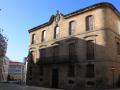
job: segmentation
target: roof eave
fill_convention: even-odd
[[[105,2],[100,2],[102,3],[97,3],[97,4],[86,7],[87,8],[80,9],[71,13],[64,15],[63,16],[65,19],[70,18],[70,17],[84,13],[88,11],[90,11],[94,9],[98,8],[102,7],[100,8],[104,7],[108,7],[111,8],[120,18],[120,13],[119,12],[111,3]],[[54,20],[55,16],[53,14],[48,22],[33,28],[27,31],[30,33],[44,27],[50,25]]]

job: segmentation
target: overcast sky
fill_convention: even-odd
[[[4,29],[4,33],[8,38],[8,46],[7,53],[6,55],[12,60],[23,61],[23,58],[27,56],[28,52],[29,42],[29,35],[28,30],[36,26],[46,22],[49,20],[50,16],[56,13],[56,10],[59,10],[61,13],[66,14],[67,14],[74,11],[88,6],[91,5],[95,4],[99,2],[111,2],[120,12],[120,0],[0,0],[0,9],[2,9],[0,12],[0,28]]]

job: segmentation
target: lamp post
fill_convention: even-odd
[[[114,66],[111,67],[112,75],[112,76],[113,88],[115,87],[114,82],[114,78],[116,67]]]

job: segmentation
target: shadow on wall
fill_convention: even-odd
[[[41,45],[40,48],[40,58],[36,60],[38,61],[35,63],[34,64],[32,52],[29,52],[28,58],[28,62],[27,81],[27,85],[31,85],[47,87],[64,88],[83,88],[88,87],[97,88],[101,88],[112,87],[113,84],[109,83],[110,80],[108,79],[112,79],[112,74],[110,75],[107,70],[108,70],[107,64],[112,64],[110,63],[99,62],[99,61],[101,57],[104,61],[105,60],[104,57],[106,48],[103,46],[98,45],[96,44],[94,39],[92,40],[87,40],[89,39],[83,40],[82,39],[75,37],[72,37],[58,41],[57,40],[52,43],[50,47],[46,47],[46,45]],[[48,77],[54,78],[51,76],[49,76],[49,73],[46,73],[43,75],[44,70],[43,72],[43,67],[50,68],[46,66],[51,66],[58,65],[60,69],[62,66],[63,65],[69,65],[71,64],[75,64],[75,65],[79,64],[82,65],[83,68],[81,69],[85,69],[80,73],[85,76],[82,76],[82,77],[78,75],[75,76],[72,84],[68,82],[71,82],[69,81],[67,75],[64,79],[64,81],[61,81],[61,77],[64,77],[59,75],[61,75],[59,72],[58,78],[55,80],[52,79],[46,80]],[[119,87],[120,83],[120,80],[116,80],[116,83],[114,83],[115,87],[117,84]],[[44,78],[45,79],[40,79],[40,77],[42,74]],[[57,75],[57,73],[55,76],[52,70],[51,71],[54,77]],[[44,80],[48,81],[46,85],[44,82]],[[75,72],[79,72],[78,68]],[[66,74],[66,71],[63,72]],[[59,80],[57,83],[56,81],[58,80]],[[87,37],[86,37],[84,38],[89,38]],[[97,57],[98,55],[99,57],[99,58]],[[98,61],[98,62],[95,61],[99,60]],[[79,79],[76,78],[81,78]],[[114,77],[116,77],[115,75]],[[53,82],[54,80],[55,82]],[[60,83],[58,82],[60,81]],[[108,75],[110,76],[107,76]]]

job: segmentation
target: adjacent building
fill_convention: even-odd
[[[49,21],[43,24],[33,28],[29,30],[30,36],[30,43],[28,60],[27,83],[29,85],[34,85],[46,87],[59,88],[69,88],[94,87],[98,88],[103,87],[114,87],[118,85],[120,85],[120,14],[119,12],[112,4],[108,3],[100,3],[93,5],[73,12],[68,14],[64,15],[58,11],[57,11],[56,15],[52,15]]]
[[[0,60],[0,73],[1,77],[0,78],[0,82],[7,82],[8,77],[7,79],[8,75],[9,62],[10,61],[8,57],[7,58],[6,56],[1,59],[3,60]]]
[[[23,63],[19,62],[10,61],[9,64],[8,75],[9,73],[9,81],[13,80],[11,81],[17,81],[21,83],[22,79],[22,71]]]

